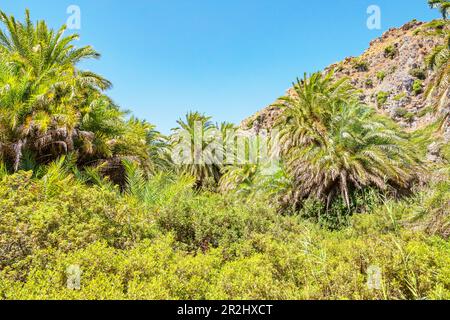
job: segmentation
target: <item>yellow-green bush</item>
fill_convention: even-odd
[[[4,177],[0,190],[0,299],[446,299],[450,298],[450,242],[435,232],[429,232],[428,222],[437,220],[432,215],[448,213],[448,183],[427,187],[411,198],[400,201],[391,200],[372,208],[372,214],[363,213],[351,216],[349,226],[341,230],[331,231],[297,216],[283,216],[261,199],[241,204],[235,197],[199,192],[178,192],[183,189],[158,178],[152,183],[168,201],[137,200],[136,196],[97,186],[85,186],[69,176],[61,177],[63,184],[54,180],[50,193],[44,180],[32,178],[28,172]],[[80,291],[67,288],[69,266],[79,266],[82,272]],[[377,267],[381,272],[379,289],[370,289],[367,283],[371,267]]]

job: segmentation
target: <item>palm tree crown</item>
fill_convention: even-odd
[[[328,206],[336,196],[340,195],[350,207],[350,194],[353,190],[371,186],[384,190],[390,187],[399,189],[408,188],[415,175],[417,163],[412,151],[406,146],[406,142],[397,132],[388,120],[380,116],[376,116],[374,110],[360,103],[356,98],[356,92],[345,79],[333,81],[332,74],[324,75],[317,73],[296,83],[290,95],[282,99],[280,107],[283,111],[283,115],[278,123],[280,130],[282,149],[289,170],[294,179],[296,187],[295,200],[313,197],[325,200]]]
[[[197,112],[191,112],[186,115],[185,119],[180,119],[177,121],[178,127],[173,129],[173,133],[171,138],[175,156],[178,160],[177,162],[179,170],[184,173],[189,174],[197,179],[197,186],[202,186],[208,182],[216,183],[220,180],[222,162],[221,158],[223,155],[223,141],[216,139],[221,135],[220,128],[211,121],[211,118]],[[210,148],[213,143],[215,148]]]
[[[153,168],[160,159],[160,154],[154,150],[159,147],[163,140],[151,124],[135,119],[125,120],[126,114],[103,92],[111,87],[111,83],[99,75],[92,72],[80,70],[77,66],[81,61],[101,57],[91,46],[77,48],[73,43],[78,38],[77,34],[64,36],[65,25],[56,32],[49,28],[44,21],[32,22],[28,11],[26,11],[25,22],[20,22],[0,11],[0,22],[5,26],[0,32],[0,157],[16,172],[20,166],[24,150],[33,155],[39,163],[47,163],[67,153],[76,152],[78,160],[81,164],[91,164],[103,160],[114,159],[119,162],[121,157],[131,157],[136,159],[147,168]]]
[[[448,0],[428,0],[428,4],[429,4],[431,8],[438,8],[444,20],[446,20],[450,11],[450,1]]]

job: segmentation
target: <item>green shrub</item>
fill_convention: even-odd
[[[32,178],[31,173],[22,172],[3,178],[0,188],[0,299],[61,299],[65,300],[96,299],[349,299],[450,299],[450,243],[442,238],[448,238],[450,192],[448,179],[422,188],[414,196],[401,200],[381,200],[388,196],[367,191],[353,195],[351,213],[338,201],[323,212],[323,202],[307,201],[299,215],[283,216],[263,200],[254,199],[244,202],[239,198],[204,192],[187,192],[179,181],[161,178],[148,182],[160,197],[127,193],[122,194],[96,186],[88,186],[78,183],[69,176],[61,175],[51,180],[54,187],[49,188],[45,180]],[[77,266],[81,269],[80,290],[68,289],[68,271],[69,266]],[[370,270],[374,267],[381,271],[379,289],[370,289],[367,285]]]
[[[370,212],[381,200],[381,194],[375,190],[369,189],[364,189],[362,190],[354,190],[351,194],[351,200],[350,198],[351,208],[346,205],[344,200],[340,197],[327,208],[326,208],[324,203],[313,198],[309,199],[305,202],[300,214],[304,218],[316,223],[325,228],[332,230],[336,230],[349,225],[351,216],[363,212]]]
[[[380,107],[384,106],[388,99],[390,95],[390,93],[389,92],[380,91],[377,95],[377,105]]]
[[[52,191],[52,195],[46,195],[46,181],[31,179],[31,172],[22,172],[15,175],[6,177],[0,187],[0,248],[6,248],[0,261],[0,268],[24,261],[36,251],[42,249],[51,248],[67,251],[83,248],[94,242],[102,240],[117,248],[126,248],[138,239],[150,237],[154,234],[157,226],[153,223],[141,223],[145,221],[151,221],[150,217],[137,202],[131,201],[121,197],[117,193],[96,187],[88,187],[74,181],[61,183],[54,180],[53,187],[59,191]]]
[[[336,72],[342,72],[344,69],[344,65],[342,62],[338,64],[337,65],[334,70]]]
[[[428,114],[432,113],[434,110],[435,109],[431,106],[427,106],[427,107],[421,109],[418,114],[418,117],[423,117]]]
[[[416,115],[415,114],[411,112],[407,112],[403,117],[408,123],[412,123]]]
[[[398,101],[400,101],[407,96],[407,94],[403,92],[404,93],[401,93],[397,95],[393,98],[393,100]]]
[[[367,61],[364,60],[360,58],[361,59],[356,59],[356,57],[353,61],[353,66],[357,71],[361,72],[365,72],[369,70],[369,66],[367,62]]]
[[[393,45],[388,45],[384,50],[384,57],[387,58],[393,59],[397,56],[398,52],[398,49]]]
[[[414,68],[409,71],[409,73],[410,75],[420,80],[424,80],[428,77],[427,76],[426,70],[425,70],[421,68]]]
[[[228,300],[232,299],[243,300],[275,300],[288,299],[292,294],[292,289],[296,286],[290,286],[276,279],[274,268],[266,255],[256,255],[251,257],[234,261],[227,264],[217,276],[214,284],[208,293],[208,298],[216,300]]]
[[[276,211],[263,203],[253,202],[252,208],[248,208],[245,204],[240,205],[233,200],[216,194],[207,194],[187,199],[180,199],[175,203],[162,209],[158,215],[157,222],[161,229],[165,232],[171,232],[175,234],[177,241],[184,244],[191,250],[215,248],[222,245],[225,246],[241,240],[246,239],[254,232],[263,232],[267,230],[274,216],[276,216]]]
[[[378,80],[382,81],[384,80],[386,76],[386,72],[384,71],[379,71],[376,76]]]
[[[0,299],[235,299],[448,299],[450,295],[450,247],[448,242],[437,237],[424,235],[420,230],[436,235],[446,228],[446,220],[437,220],[427,214],[439,215],[449,212],[447,207],[449,191],[448,183],[405,202],[391,200],[382,205],[378,202],[360,210],[374,214],[363,213],[352,216],[347,227],[338,231],[327,231],[296,216],[279,216],[263,228],[251,226],[253,221],[249,219],[243,224],[236,224],[251,231],[239,241],[200,251],[186,251],[185,245],[179,242],[176,235],[161,234],[145,239],[130,240],[133,244],[127,247],[118,246],[107,240],[110,236],[106,232],[94,242],[70,249],[41,244],[26,260],[16,260],[0,269]],[[29,181],[20,174],[7,179],[7,187],[2,186],[2,191],[32,195],[36,181]],[[191,195],[179,200],[185,202],[181,207],[195,206],[191,214],[206,206],[202,215],[203,219],[216,216],[205,199],[192,200],[198,196]],[[79,266],[81,272],[80,291],[67,288],[68,266]],[[225,207],[219,216],[237,209],[242,213],[244,206],[228,199],[219,200],[220,195],[210,202]],[[381,270],[379,290],[367,288],[368,274],[373,266]],[[26,204],[38,200],[26,197],[16,198],[18,205],[8,210],[15,213],[21,212]],[[202,224],[194,218],[198,234],[210,234],[211,223]],[[109,204],[109,212],[116,212],[122,205],[121,200]],[[411,231],[403,226],[410,225],[411,221],[422,227]],[[221,232],[236,232],[228,225],[221,225]],[[360,204],[364,205],[373,201],[361,198]],[[3,241],[0,252],[3,261],[5,250]],[[6,224],[16,224],[16,221],[2,221],[2,227]],[[22,222],[33,217],[31,212]],[[82,220],[90,219],[83,215]]]
[[[373,86],[373,80],[369,78],[365,80],[365,86],[368,88],[372,88]]]
[[[414,35],[421,35],[430,36],[441,35],[445,33],[445,26],[449,23],[441,19],[437,19],[427,23],[423,25],[419,28],[414,31]]]
[[[412,89],[414,94],[417,95],[423,93],[423,84],[421,80],[418,79],[414,81]]]
[[[396,117],[405,119],[408,122],[412,122],[416,115],[414,113],[410,112],[405,108],[401,107],[403,108],[397,108],[395,111],[395,115]]]
[[[406,108],[401,107],[396,109],[395,110],[394,114],[395,116],[396,117],[404,117],[408,112]]]

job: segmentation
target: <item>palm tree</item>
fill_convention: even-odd
[[[12,66],[0,54],[0,153],[2,158],[11,158],[13,162],[14,170],[18,169],[23,147],[26,142],[24,138],[27,130],[24,125],[27,118],[26,116],[29,109],[27,102],[30,97],[31,86],[30,81],[30,76],[24,73],[20,76]],[[43,119],[42,115],[40,115],[39,119]]]
[[[86,59],[99,58],[99,54],[89,46],[76,48],[73,42],[77,39],[77,35],[63,36],[65,25],[56,32],[48,28],[44,21],[33,23],[27,10],[24,24],[0,11],[0,20],[4,27],[0,32],[0,157],[7,162],[14,171],[18,170],[24,154],[28,155],[40,165],[49,163],[63,155],[74,153],[74,158],[80,167],[101,165],[101,171],[117,183],[123,185],[125,180],[124,159],[137,162],[146,174],[154,173],[162,167],[166,168],[169,164],[166,140],[150,123],[133,118],[126,120],[127,114],[108,97],[103,92],[111,86],[110,82],[95,73],[79,70],[77,64]]]
[[[441,111],[440,108],[442,106],[447,108],[443,108],[443,123],[445,124],[450,121],[450,113],[445,102],[448,101],[448,97],[450,85],[450,35],[447,36],[445,44],[435,47],[431,54],[427,57],[426,62],[429,68],[436,72],[434,78],[427,91],[427,95],[435,97],[437,111]]]
[[[220,192],[228,192],[233,190],[246,189],[254,187],[255,179],[259,172],[259,167],[257,164],[253,164],[247,163],[248,164],[236,165],[232,165],[228,166],[223,169],[223,175],[220,180]]]
[[[448,0],[428,0],[428,5],[429,3],[430,8],[438,8],[444,20],[446,20],[450,11],[450,1]]]
[[[140,164],[140,168],[148,174],[153,175],[159,171],[166,170],[170,166],[168,145],[165,137],[158,132],[153,125],[144,120],[140,120],[132,116],[125,124],[123,133],[118,137],[113,146],[113,154],[117,157],[128,159],[133,158]]]
[[[373,187],[383,190],[390,188],[397,189],[408,189],[417,172],[417,160],[403,138],[397,132],[387,119],[375,115],[375,111],[357,101],[354,90],[345,79],[333,82],[330,75],[313,74],[309,79],[298,81],[290,95],[282,99],[283,115],[279,122],[282,150],[289,171],[293,178],[296,191],[294,201],[309,198],[317,198],[326,202],[328,208],[333,200],[340,195],[348,207],[350,206],[351,192],[356,189],[362,189],[366,187]]]
[[[283,110],[283,114],[276,123],[275,125],[280,128],[280,145],[283,153],[295,147],[311,142],[311,132],[315,132],[315,135],[320,136],[326,133],[323,123],[329,121],[331,116],[330,112],[330,108],[325,107],[331,101],[338,103],[356,99],[358,92],[348,83],[347,79],[343,79],[336,81],[333,80],[333,73],[329,73],[324,76],[319,73],[315,73],[308,79],[305,73],[303,80],[297,80],[290,92],[288,96],[280,98],[280,103],[277,105]]]
[[[219,128],[211,122],[211,118],[197,112],[189,112],[184,119],[177,120],[178,127],[173,129],[173,133],[171,137],[173,152],[173,157],[180,172],[191,175],[197,179],[197,187],[201,187],[210,182],[215,184],[219,181],[221,174],[221,168],[223,160],[223,138]]]
[[[10,53],[14,61],[21,69],[30,71],[37,81],[63,73],[69,76],[75,76],[80,84],[88,86],[93,86],[104,90],[110,87],[111,83],[97,74],[78,70],[75,66],[81,61],[93,58],[97,59],[101,56],[90,46],[76,48],[73,42],[79,38],[78,34],[74,34],[67,36],[62,36],[66,30],[65,24],[56,32],[48,28],[45,21],[39,21],[35,24],[31,21],[29,11],[26,9],[25,24],[15,20],[14,16],[9,16],[0,10],[0,20],[6,28],[7,34],[0,30],[0,41],[1,51]]]
[[[43,154],[62,153],[73,151],[74,139],[84,134],[75,129],[80,117],[80,112],[79,108],[86,95],[106,89],[110,87],[110,82],[91,72],[85,72],[77,69],[76,64],[85,59],[98,58],[99,54],[90,47],[76,48],[72,43],[78,35],[63,37],[65,26],[56,33],[49,29],[43,20],[34,25],[27,10],[24,24],[0,11],[0,20],[4,25],[6,31],[0,30],[0,78],[2,90],[2,125],[2,154],[8,154],[13,160],[13,169],[17,170],[24,147],[34,149]]]
[[[260,136],[254,136],[244,131],[228,131],[228,135],[226,136],[225,140],[234,147],[232,151],[233,159],[226,159],[233,161],[228,161],[222,169],[222,176],[220,182],[220,190],[224,192],[241,189],[250,189],[258,183],[263,171],[268,171],[272,165],[274,165],[272,157],[273,151],[268,137]],[[238,144],[238,139],[242,142]],[[237,149],[242,147],[242,151]]]

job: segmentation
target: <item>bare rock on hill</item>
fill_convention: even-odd
[[[334,71],[336,78],[348,77],[355,87],[362,90],[361,100],[374,107],[381,113],[391,117],[406,129],[416,129],[435,120],[437,116],[430,107],[438,103],[440,112],[447,112],[450,107],[450,93],[448,89],[442,101],[437,101],[438,92],[427,96],[425,92],[435,78],[435,73],[426,67],[425,59],[435,47],[444,43],[446,37],[428,25],[417,21],[412,21],[399,28],[392,28],[370,43],[370,47],[359,57],[349,57],[338,63],[333,64],[326,68],[324,72]],[[243,121],[241,126],[244,130],[253,128],[270,130],[281,112],[276,102],[253,116]],[[443,124],[447,132],[450,140],[450,124]],[[364,62],[365,68],[359,68],[360,62]],[[386,95],[387,99],[377,99],[381,95]],[[289,95],[291,88],[286,93]],[[449,29],[448,25],[444,28]]]

